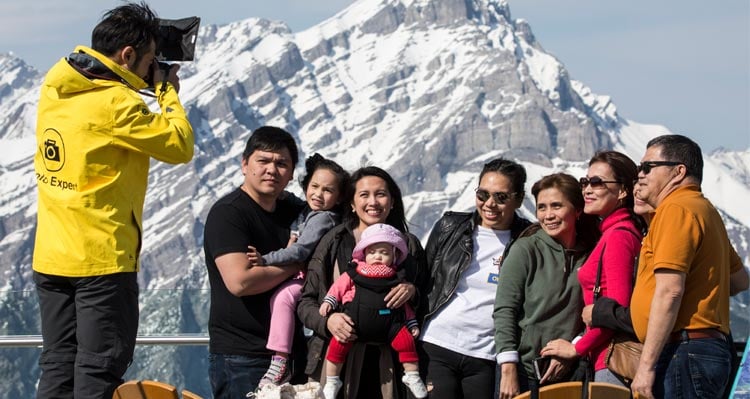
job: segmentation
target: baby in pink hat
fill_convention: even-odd
[[[397,309],[390,309],[385,306],[384,298],[391,288],[401,282],[396,272],[398,266],[406,259],[408,252],[406,243],[401,233],[395,228],[387,224],[373,224],[364,230],[359,241],[353,251],[353,266],[339,277],[329,290],[320,307],[320,314],[325,317],[340,305],[345,313],[352,318],[357,329],[358,340],[370,343],[390,343],[393,349],[397,352],[405,372],[402,380],[416,398],[427,398],[427,391],[419,375],[415,338],[420,334],[413,308],[408,303]],[[332,337],[326,357],[326,383],[323,391],[325,399],[334,399],[342,385],[339,375],[347,355],[353,344],[352,342],[340,342]]]

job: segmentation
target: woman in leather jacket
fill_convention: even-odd
[[[515,213],[523,203],[526,174],[524,167],[513,161],[500,158],[485,164],[479,176],[479,184],[476,190],[476,209],[470,213],[446,212],[433,228],[426,249],[429,274],[426,292],[422,293],[420,310],[425,320],[421,339],[427,373],[427,383],[431,398],[491,398],[494,392],[495,368],[494,328],[492,318],[500,262],[505,248],[530,222]]]

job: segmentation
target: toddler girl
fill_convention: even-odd
[[[347,186],[349,175],[339,164],[316,153],[305,161],[306,174],[301,182],[307,205],[298,218],[298,233],[293,233],[287,248],[270,252],[261,256],[254,247],[248,247],[248,258],[252,266],[265,265],[279,265],[306,262],[322,236],[339,222],[340,201],[344,198],[343,192]],[[300,297],[305,273],[301,272],[297,276],[279,286],[270,301],[271,311],[270,332],[266,348],[275,352],[268,370],[259,382],[259,388],[269,384],[280,385],[290,380],[292,374],[287,365],[294,335],[296,305]]]
[[[393,349],[397,351],[405,372],[402,380],[416,398],[425,398],[428,394],[418,372],[418,359],[414,338],[420,335],[414,311],[408,303],[397,309],[386,309],[384,298],[391,288],[401,282],[396,272],[397,266],[404,261],[408,253],[407,244],[399,231],[390,225],[377,223],[368,227],[362,232],[360,240],[353,250],[353,261],[349,270],[341,275],[331,287],[319,310],[321,316],[326,316],[341,303],[345,313],[352,318],[360,341],[376,343],[390,342]],[[340,342],[332,337],[326,358],[326,383],[323,391],[325,399],[334,399],[342,385],[339,375],[346,356],[353,344],[352,342]]]

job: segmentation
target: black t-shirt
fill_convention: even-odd
[[[271,352],[265,348],[269,332],[270,318],[269,300],[274,290],[260,294],[241,297],[236,297],[228,291],[216,266],[215,259],[220,255],[236,252],[247,253],[247,245],[252,245],[262,254],[285,247],[288,241],[290,232],[289,227],[301,210],[299,204],[291,200],[278,200],[274,212],[266,212],[244,192],[238,188],[215,203],[208,213],[204,231],[204,251],[211,289],[211,298],[209,324],[210,348],[211,353],[251,356],[256,355],[266,355]]]

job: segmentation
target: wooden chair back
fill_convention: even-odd
[[[562,382],[541,387],[539,391],[539,399],[580,399],[582,392],[582,382]],[[514,399],[529,399],[532,393],[528,391],[514,397]]]
[[[180,399],[176,388],[172,385],[156,381],[145,380],[139,381],[132,380],[134,381],[128,381],[120,385],[114,392],[113,399]]]
[[[186,390],[182,390],[182,395],[183,399],[203,399],[202,397],[190,391]]]
[[[589,399],[631,399],[631,394],[630,389],[617,385],[601,382],[590,382],[588,386],[589,394]]]
[[[540,388],[539,393],[539,399],[580,399],[582,392],[582,382],[564,382],[545,386]],[[622,386],[601,382],[590,382],[588,385],[588,395],[589,399],[632,399],[630,390]],[[531,395],[530,390],[514,397],[514,399],[530,399]]]
[[[144,395],[139,381],[133,380],[124,383],[117,387],[113,395],[113,399],[142,399]]]

